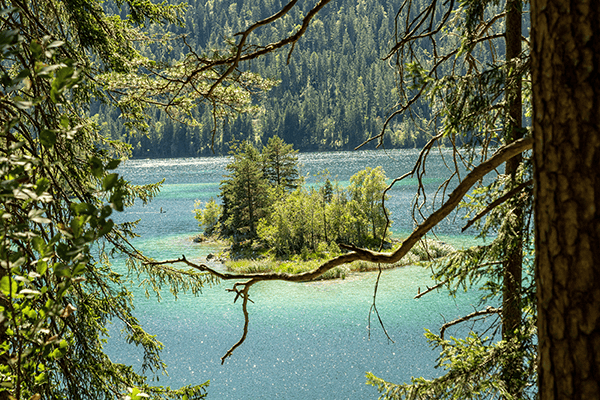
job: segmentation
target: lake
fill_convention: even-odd
[[[423,336],[424,327],[437,332],[443,323],[472,311],[477,301],[477,293],[466,293],[451,299],[444,291],[431,293],[417,300],[413,298],[419,289],[433,285],[429,270],[419,265],[383,272],[377,296],[377,305],[388,333],[394,342],[389,342],[373,315],[369,338],[368,320],[377,273],[352,274],[344,280],[305,283],[265,282],[254,285],[251,290],[249,334],[244,344],[221,366],[220,358],[242,335],[243,317],[240,303],[233,303],[234,296],[226,291],[234,282],[226,282],[207,288],[198,297],[182,294],[176,301],[166,291],[160,303],[154,298],[147,299],[139,289],[134,288],[136,313],[145,329],[164,344],[163,358],[168,365],[169,376],[161,376],[158,384],[176,387],[210,381],[209,399],[377,399],[378,394],[375,388],[365,385],[365,372],[371,372],[386,380],[399,383],[409,381],[412,376],[434,377],[441,374],[434,367],[438,351],[429,347]],[[175,258],[185,254],[188,259],[202,261],[207,254],[218,249],[193,243],[192,238],[200,232],[192,212],[195,199],[204,201],[217,196],[227,157],[127,161],[118,171],[137,185],[166,179],[160,193],[153,202],[145,206],[137,205],[119,215],[119,220],[140,220],[136,245],[148,255],[156,259]],[[417,150],[391,150],[300,154],[301,170],[308,184],[317,184],[317,172],[326,170],[344,186],[352,175],[367,166],[383,166],[388,178],[395,178],[410,170],[418,155]],[[412,204],[417,186],[416,179],[411,177],[390,191],[391,199],[386,203],[392,214],[392,230],[396,236],[406,235],[413,229]],[[457,246],[473,243],[472,233],[459,234],[463,219],[451,216],[439,226],[438,237]],[[114,361],[139,365],[141,354],[117,338],[109,340],[108,353]],[[425,181],[429,199],[448,175],[440,154],[433,156]],[[115,270],[123,270],[124,266],[115,260]],[[110,330],[118,337],[118,325]]]

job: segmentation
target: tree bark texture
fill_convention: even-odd
[[[521,291],[522,271],[523,209],[520,201],[516,201],[512,213],[514,224],[515,237],[511,238],[504,263],[503,302],[503,339],[510,339],[521,325]],[[506,141],[509,143],[523,137],[522,122],[522,93],[521,76],[515,72],[516,68],[512,68],[512,72],[507,73],[509,83],[506,95],[509,106]],[[521,55],[521,33],[522,7],[521,0],[508,0],[506,8],[507,13],[505,34],[506,48],[506,56],[509,67],[514,66],[517,58]],[[516,187],[519,183],[516,177],[517,171],[522,161],[522,155],[517,155],[506,162],[505,173],[511,176],[512,185]]]
[[[533,82],[536,251],[536,273],[538,304],[539,351],[539,390],[541,399],[600,399],[600,73],[600,0],[532,0],[532,78]]]

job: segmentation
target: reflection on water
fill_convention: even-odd
[[[433,368],[437,352],[428,346],[423,337],[423,328],[438,330],[442,323],[472,310],[474,294],[466,294],[451,300],[445,293],[432,293],[418,300],[412,299],[418,289],[433,285],[424,267],[411,266],[383,273],[377,296],[377,305],[386,328],[394,343],[389,342],[373,315],[369,339],[368,320],[376,276],[374,272],[352,275],[342,280],[296,284],[281,282],[262,282],[251,289],[250,330],[246,342],[221,366],[220,359],[242,334],[243,318],[240,304],[234,304],[232,294],[225,291],[233,283],[227,282],[205,289],[199,298],[184,294],[176,301],[166,293],[159,304],[154,298],[146,299],[140,288],[135,288],[137,314],[146,329],[166,345],[163,355],[169,367],[169,377],[162,377],[158,383],[175,387],[210,380],[209,399],[374,399],[378,397],[376,390],[364,384],[366,370],[389,381],[404,382],[415,376],[433,376],[439,373]],[[199,231],[192,212],[194,200],[216,197],[227,160],[222,158],[129,161],[119,170],[126,178],[140,184],[166,179],[160,194],[150,205],[137,205],[118,217],[125,220],[140,220],[136,245],[151,257],[158,259],[175,258],[185,254],[188,259],[199,260],[220,248],[193,244],[192,237]],[[366,151],[362,152],[301,154],[302,172],[309,184],[316,182],[315,173],[327,169],[332,177],[343,181],[366,166],[383,165],[388,177],[396,177],[410,170],[417,155],[417,151],[399,151],[381,152]],[[393,231],[401,235],[412,231],[411,203],[416,189],[416,180],[408,180],[394,189],[388,202],[395,223]],[[112,359],[139,365],[140,353],[120,341],[113,340],[108,344]],[[458,236],[457,223],[449,219],[440,230],[440,239],[457,244],[472,241],[470,237]],[[433,193],[444,177],[443,163],[439,160],[427,177],[427,188]],[[123,268],[117,261],[115,269]]]

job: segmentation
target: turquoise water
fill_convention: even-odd
[[[233,284],[228,281],[207,289],[198,297],[183,294],[176,301],[166,293],[160,304],[153,298],[147,299],[135,288],[137,314],[145,328],[165,345],[163,356],[168,365],[169,377],[160,377],[160,384],[176,387],[210,380],[209,399],[377,399],[376,389],[365,384],[365,372],[369,371],[382,378],[399,383],[407,381],[413,376],[433,377],[441,373],[433,368],[437,353],[424,341],[423,328],[438,330],[443,323],[471,311],[477,300],[475,292],[451,298],[444,292],[430,294],[418,300],[412,299],[419,289],[433,284],[426,268],[415,266],[383,272],[377,296],[377,306],[393,343],[389,342],[373,314],[369,339],[368,318],[377,273],[355,274],[343,280],[297,284],[281,282],[266,282],[255,285],[251,290],[250,329],[246,342],[221,366],[220,359],[242,334],[243,318],[240,304],[233,304],[233,295],[225,290]],[[192,211],[195,199],[205,200],[218,194],[218,185],[224,172],[226,158],[147,160],[130,160],[119,170],[125,177],[140,184],[166,180],[159,196],[148,206],[137,205],[119,217],[128,220],[140,219],[139,232],[141,236],[134,243],[155,259],[178,257],[184,253],[188,259],[198,260],[219,249],[194,244],[191,239],[199,231]],[[402,150],[386,152],[354,152],[301,154],[302,170],[309,184],[316,182],[315,174],[325,168],[342,182],[366,166],[383,165],[388,177],[396,177],[411,169],[418,152]],[[389,204],[394,222],[393,231],[399,234],[409,233],[413,228],[411,206],[416,186],[415,180],[409,180],[392,190]],[[109,352],[116,361],[139,364],[140,353],[116,339],[109,342]],[[439,229],[440,239],[456,244],[469,243],[473,237],[458,235],[460,224],[450,218]],[[444,178],[444,168],[440,158],[432,167],[426,183],[431,196]]]

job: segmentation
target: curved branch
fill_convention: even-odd
[[[241,337],[226,353],[221,359],[221,364],[223,364],[228,357],[232,355],[233,351],[242,344],[245,340],[247,336],[249,323],[249,315],[247,310],[247,306],[249,299],[249,290],[251,286],[255,283],[259,281],[258,279],[252,279],[245,283],[237,283],[229,290],[237,293],[236,300],[238,296],[242,296],[243,300],[242,308],[244,316],[244,322],[243,333]],[[242,285],[243,287],[242,291],[237,290],[237,285]]]
[[[272,52],[289,44],[295,44],[306,31],[312,18],[327,4],[332,0],[322,0],[311,9],[303,20],[300,29],[294,34],[278,42],[269,44],[256,51],[246,54],[242,54],[246,40],[250,33],[259,27],[266,25],[282,17],[288,13],[298,0],[292,0],[283,8],[279,12],[268,18],[257,22],[244,31],[235,34],[235,36],[242,36],[237,46],[236,56],[210,63],[198,71],[201,71],[219,65],[229,65],[229,67],[217,80],[208,91],[209,96],[217,86],[229,75],[236,69],[240,61],[247,61]]]
[[[452,326],[469,320],[483,315],[498,314],[502,312],[502,308],[494,308],[490,306],[483,310],[476,311],[467,315],[452,321],[443,324],[440,330],[440,337],[444,340],[444,334],[446,329]]]

